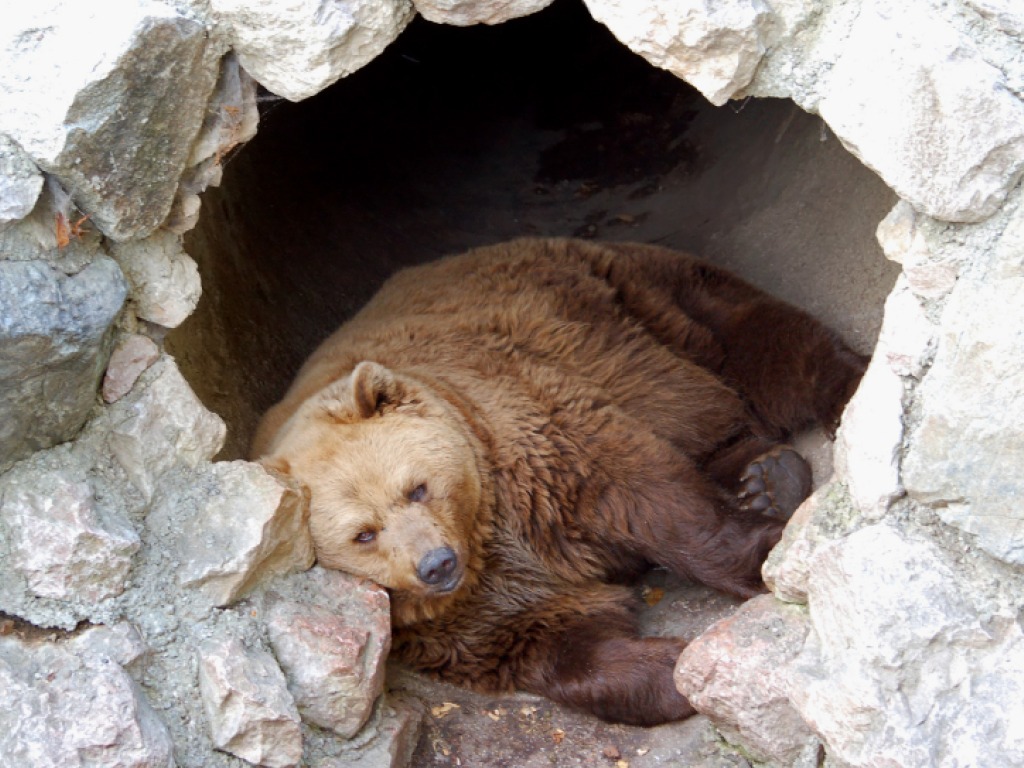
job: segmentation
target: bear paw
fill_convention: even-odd
[[[741,476],[738,497],[742,509],[787,521],[803,500],[811,493],[812,474],[810,467],[800,454],[790,447],[782,444],[760,456],[748,465]]]

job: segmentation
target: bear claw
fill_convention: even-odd
[[[742,509],[787,521],[803,500],[810,494],[812,477],[810,467],[800,454],[788,446],[779,446],[760,456],[749,464],[741,477],[738,498]]]

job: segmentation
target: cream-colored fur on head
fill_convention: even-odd
[[[417,568],[427,552],[447,546],[456,554],[461,585],[475,578],[477,553],[469,551],[478,535],[483,494],[476,450],[457,414],[424,386],[372,362],[362,362],[347,377],[329,385],[304,403],[283,426],[262,462],[307,484],[311,494],[311,530],[320,564],[368,578],[396,592],[423,599],[438,596],[439,590],[424,583],[417,575]]]

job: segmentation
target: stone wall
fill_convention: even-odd
[[[246,462],[212,462],[225,438],[225,425],[198,401],[163,346],[165,334],[191,314],[200,295],[198,271],[180,241],[201,215],[199,193],[219,181],[224,159],[257,131],[257,82],[288,100],[306,99],[376,57],[417,13],[444,24],[496,23],[543,9],[544,0],[365,0],[241,3],[234,0],[121,0],[98,4],[48,0],[7,10],[0,36],[0,453],[0,638],[0,675],[7,705],[0,715],[0,763],[146,765],[315,764],[402,765],[416,735],[417,711],[408,702],[380,696],[388,638],[386,594],[372,586],[313,568],[302,491]],[[1018,299],[1024,278],[1024,13],[1013,0],[737,0],[714,4],[660,0],[587,0],[592,15],[642,57],[690,82],[715,104],[757,96],[785,97],[823,118],[845,146],[901,197],[878,227],[878,242],[903,271],[888,301],[877,353],[839,433],[836,477],[803,506],[764,570],[773,594],[751,602],[688,649],[676,670],[680,688],[753,758],[781,765],[817,760],[820,744],[833,766],[1024,764],[1024,651],[1020,595],[1024,593],[1024,515],[1014,504],[1022,495],[1024,313]]]

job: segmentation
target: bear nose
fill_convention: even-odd
[[[421,560],[417,568],[418,577],[427,585],[434,586],[444,582],[454,573],[457,563],[457,555],[448,547],[439,547],[427,553]]]

